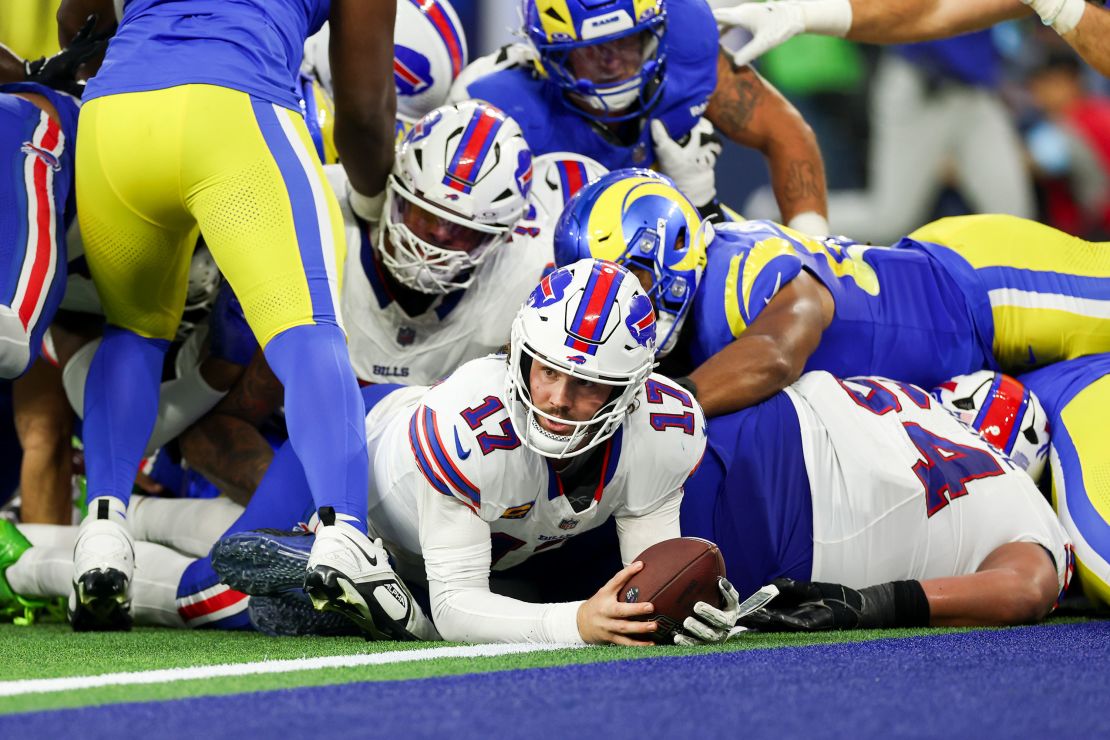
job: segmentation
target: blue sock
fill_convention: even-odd
[[[187,567],[179,581],[176,602],[178,612],[187,627],[232,630],[252,630],[248,609],[249,597],[222,584],[212,565],[209,556],[194,561]]]
[[[344,335],[336,325],[318,324],[293,327],[280,333],[269,342],[264,351],[271,368],[284,385],[285,414],[291,444],[304,469],[315,507],[330,506],[341,517],[365,533],[366,529],[368,486],[368,465],[365,432],[364,406],[351,365]]]
[[[120,499],[126,508],[137,472],[157,416],[163,359],[170,343],[166,340],[145,338],[128,330],[109,325],[105,329],[101,346],[97,349],[86,380],[83,429],[88,501],[100,496],[111,496]]]
[[[242,513],[230,527],[223,533],[222,537],[240,532],[266,528],[292,531],[300,523],[307,524],[315,510],[304,469],[288,440],[277,451],[259,485]]]

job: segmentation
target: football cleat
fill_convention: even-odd
[[[255,596],[266,596],[280,594],[291,589],[301,589],[304,583],[310,552],[316,537],[307,532],[262,529],[232,534],[217,541],[211,551],[212,564],[221,581],[233,589]]]
[[[5,576],[7,568],[15,564],[26,550],[33,546],[11,521],[0,519],[0,620],[13,622],[18,625],[24,626],[32,624],[39,613],[48,607],[48,600],[27,598],[18,594],[12,589]]]
[[[380,539],[371,541],[368,536],[336,516],[332,507],[322,507],[319,511],[320,524],[316,530],[316,540],[310,554],[304,586],[315,608],[340,613],[355,623],[370,639],[431,640],[440,639],[437,631],[412,596],[410,591],[389,565],[389,556]]]
[[[75,631],[128,631],[132,626],[130,589],[134,568],[134,543],[124,517],[125,506],[117,499],[105,496],[90,501],[90,514],[80,526],[74,550],[73,591],[70,595],[68,607],[69,621]]]
[[[299,588],[272,595],[252,596],[249,602],[248,612],[252,625],[261,633],[272,636],[362,636],[362,630],[345,616],[329,611],[317,611],[303,590]]]

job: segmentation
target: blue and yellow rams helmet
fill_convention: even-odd
[[[524,32],[537,51],[542,72],[565,92],[563,98],[577,113],[598,121],[623,121],[642,115],[658,103],[662,92],[666,54],[666,9],[662,0],[523,0]],[[638,69],[634,74],[620,79],[596,83],[584,69],[574,70],[574,64],[604,63],[603,58],[615,54],[638,54]]]
[[[589,257],[609,260],[628,267],[644,282],[657,314],[657,357],[663,357],[675,346],[684,321],[691,308],[707,260],[706,249],[714,234],[710,223],[702,220],[697,210],[666,176],[647,169],[623,169],[609,173],[580,190],[568,203],[555,229],[554,242],[556,265],[561,267]]]

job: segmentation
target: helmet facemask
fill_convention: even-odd
[[[383,228],[379,233],[378,250],[383,264],[399,283],[414,290],[428,294],[445,294],[469,287],[473,281],[475,271],[493,251],[494,247],[507,241],[510,233],[509,227],[498,227],[481,224],[452,213],[412,194],[391,175],[383,212]],[[425,234],[439,230],[448,245],[437,244],[418,235],[418,231]]]

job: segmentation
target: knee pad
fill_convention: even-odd
[[[33,359],[30,344],[30,334],[18,315],[9,306],[0,306],[0,378],[7,379],[13,379],[21,375],[28,367]]]

